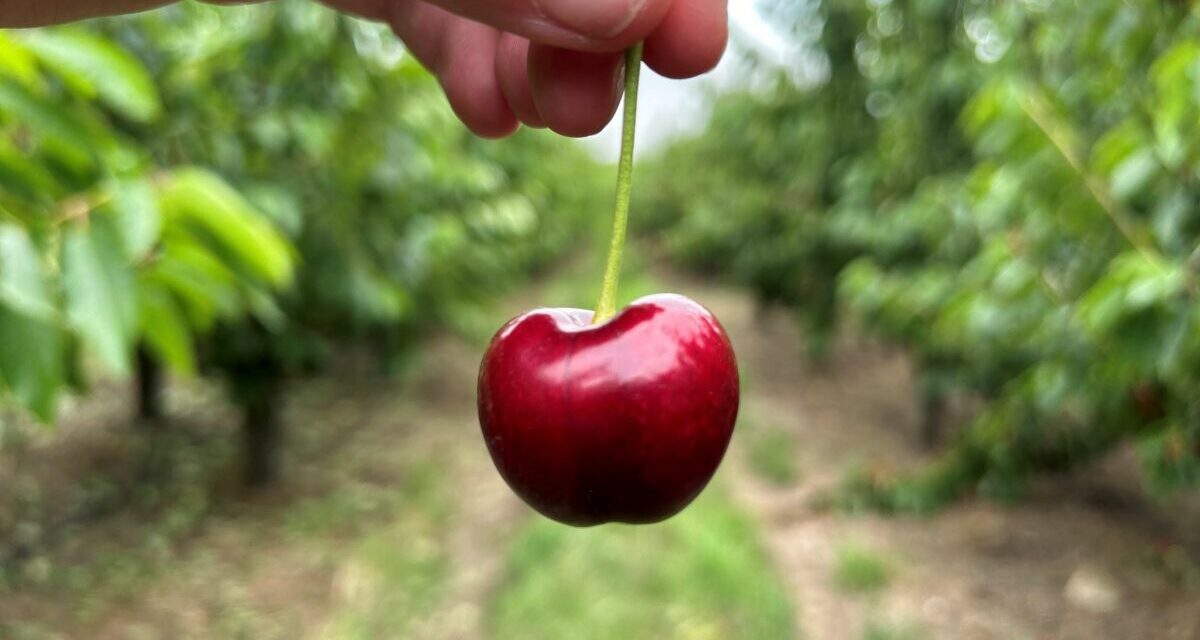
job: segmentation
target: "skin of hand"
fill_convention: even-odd
[[[709,71],[720,61],[728,39],[727,0],[323,0],[327,5],[352,14],[388,23],[421,63],[438,78],[456,115],[476,134],[494,139],[511,134],[521,125],[547,127],[563,135],[578,137],[595,134],[612,119],[622,93],[623,50],[640,41],[645,41],[645,61],[655,72],[670,78],[688,78]],[[126,13],[168,4],[169,0],[0,0],[0,27],[40,26],[97,16]]]

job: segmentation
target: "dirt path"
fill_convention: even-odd
[[[427,352],[424,359],[431,371],[421,377],[419,394],[437,419],[429,427],[453,451],[452,468],[457,515],[449,529],[448,556],[452,562],[447,592],[436,611],[425,617],[421,626],[414,630],[413,637],[430,640],[484,640],[483,619],[486,605],[501,576],[505,554],[504,544],[529,514],[495,471],[478,433],[474,386],[477,374],[478,349],[453,339],[438,341]]]
[[[667,275],[674,287],[699,297],[721,317],[737,349],[746,382],[739,439],[731,463],[737,497],[760,518],[770,548],[795,595],[802,636],[818,640],[864,637],[867,627],[948,640],[1054,639],[1059,640],[1200,639],[1200,591],[1182,589],[1158,562],[1163,557],[1153,522],[1144,522],[1149,510],[1125,478],[1111,480],[1102,468],[1044,482],[1025,503],[1011,508],[972,500],[929,518],[848,517],[813,509],[808,499],[817,491],[836,485],[851,466],[869,461],[900,468],[918,461],[917,419],[909,367],[903,357],[876,347],[843,344],[828,364],[818,369],[805,368],[795,323],[782,312],[759,318],[744,295]],[[755,476],[745,459],[747,431],[767,425],[793,434],[800,480],[792,486],[775,486]],[[853,596],[834,586],[838,557],[848,548],[869,548],[890,568],[895,579],[875,596]],[[1095,497],[1116,495],[1129,502],[1115,505]]]
[[[129,512],[75,535],[77,548],[90,547],[95,558],[116,557],[127,563],[102,570],[107,599],[91,603],[88,588],[78,588],[79,600],[62,599],[51,589],[0,599],[0,621],[22,618],[51,638],[283,638],[400,637],[421,640],[484,640],[484,613],[503,572],[506,542],[529,515],[498,478],[477,433],[473,391],[480,347],[445,335],[430,340],[408,380],[391,382],[348,375],[301,384],[288,402],[287,484],[278,490],[250,496],[219,487],[207,499],[187,494],[175,502],[208,499],[176,528],[159,533],[177,514]],[[1165,566],[1156,527],[1128,482],[1094,471],[1044,483],[1025,504],[1010,508],[973,500],[926,519],[847,516],[815,510],[807,499],[838,482],[849,467],[869,460],[899,467],[919,461],[910,371],[904,358],[875,347],[844,345],[822,369],[807,368],[794,322],[782,313],[759,318],[748,295],[666,273],[658,278],[711,307],[725,323],[738,352],[744,379],[743,410],[734,447],[724,472],[738,501],[756,517],[776,566],[795,596],[797,627],[810,640],[878,638],[1113,640],[1200,640],[1200,592],[1180,585],[1194,565]],[[762,429],[782,430],[795,444],[796,481],[781,485],[766,481],[749,460],[748,451]],[[891,580],[873,592],[853,594],[833,578],[849,548],[865,550],[888,568]],[[196,426],[198,439],[231,437],[233,416],[213,409],[214,395],[182,393],[172,401],[176,412],[209,415]],[[532,290],[508,303],[503,314],[534,305],[540,297]],[[49,566],[70,568],[78,552],[62,548],[51,556]],[[372,632],[379,620],[403,633]]]

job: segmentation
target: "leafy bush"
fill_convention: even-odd
[[[142,64],[109,40],[78,29],[0,35],[0,390],[47,422],[54,417],[57,398],[66,386],[83,387],[90,362],[113,374],[129,374],[137,344],[143,342],[162,361],[183,374],[195,371],[195,343],[219,321],[270,315],[272,294],[292,283],[294,263],[291,246],[268,220],[214,173],[179,165],[155,164],[127,133],[128,127],[149,126],[163,117],[160,96]]]
[[[856,477],[850,504],[928,510],[973,488],[999,497],[1018,495],[1031,474],[1068,469],[1130,440],[1140,443],[1150,484],[1161,489],[1195,485],[1200,478],[1200,422],[1195,254],[1200,237],[1195,210],[1199,144],[1187,129],[1197,116],[1200,24],[1196,10],[1180,3],[979,3],[956,0],[899,0],[864,3],[777,3],[778,18],[796,25],[795,40],[828,70],[812,87],[781,81],[773,90],[722,99],[709,135],[680,143],[663,157],[659,193],[670,193],[679,222],[668,238],[676,253],[701,269],[724,269],[767,301],[788,304],[806,322],[818,354],[846,311],[866,330],[907,346],[920,366],[925,408],[936,415],[949,393],[984,401],[941,459],[913,477]]]

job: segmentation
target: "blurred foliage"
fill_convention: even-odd
[[[1180,2],[984,2],[964,0],[814,0],[765,3],[779,24],[789,25],[809,72],[782,74],[775,85],[720,99],[709,133],[671,147],[654,167],[641,209],[656,211],[673,252],[700,270],[726,273],[768,302],[792,307],[811,333],[813,354],[820,355],[846,311],[864,330],[906,346],[921,367],[921,391],[935,408],[950,393],[986,401],[940,460],[912,478],[878,474],[856,478],[851,504],[918,510],[932,508],[970,488],[1001,496],[1017,495],[1031,474],[1068,469],[1130,439],[1139,443],[1150,484],[1163,489],[1200,484],[1200,318],[1196,285],[1200,142],[1192,133],[1200,107],[1200,11]]]
[[[65,387],[85,384],[85,364],[95,363],[111,374],[129,373],[136,344],[144,341],[162,361],[183,374],[195,370],[195,344],[217,321],[275,314],[271,294],[291,283],[295,259],[290,244],[255,208],[213,173],[181,164],[155,165],[128,130],[151,125],[163,117],[161,97],[144,65],[107,39],[76,29],[0,34],[0,390],[47,422],[54,417],[57,399]]]
[[[75,26],[0,34],[0,381],[5,395],[50,421],[63,386],[83,384],[85,363],[106,375],[130,373],[138,346],[182,375],[212,368],[227,376],[234,399],[250,408],[273,402],[281,377],[313,370],[342,350],[359,345],[385,368],[395,368],[432,325],[477,330],[488,301],[559,256],[609,203],[594,192],[608,181],[581,148],[550,135],[527,131],[501,146],[476,139],[453,117],[435,80],[420,68],[385,27],[337,14],[312,2],[291,1],[226,8],[188,2],[150,13]],[[273,421],[273,409],[248,412]]]

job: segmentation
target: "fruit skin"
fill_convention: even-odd
[[[478,408],[484,438],[499,472],[514,491],[543,515],[566,524],[588,526],[608,522],[643,524],[664,520],[681,511],[700,493],[716,471],[731,439],[739,405],[739,381],[735,357],[726,333],[710,311],[681,295],[661,294],[640,298],[603,324],[591,325],[592,312],[578,309],[539,309],[514,318],[495,335],[484,357],[479,377]]]

